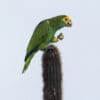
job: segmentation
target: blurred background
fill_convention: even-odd
[[[58,35],[61,31],[65,36],[64,40],[60,41],[60,42],[55,44],[59,49],[61,56],[62,60],[63,80],[63,100],[100,100],[100,19],[100,15],[99,11],[100,7],[100,0],[45,0],[1,0],[0,3],[0,100],[43,100],[42,95],[43,95],[42,90],[43,86],[42,75],[41,61],[42,55],[43,52],[40,51],[36,54],[29,67],[25,74],[22,74],[21,72],[23,68],[24,63],[25,51],[32,34],[33,31],[36,26],[41,20],[52,17],[58,15],[62,15],[62,14],[70,16],[73,22],[73,27],[71,28],[64,28],[58,31],[57,33]]]

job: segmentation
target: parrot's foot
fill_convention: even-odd
[[[56,37],[60,40],[64,39],[64,35],[61,33]]]
[[[58,36],[53,38],[52,42],[56,43],[57,42],[60,40],[64,39],[64,36],[61,32]]]

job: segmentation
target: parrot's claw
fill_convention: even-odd
[[[53,38],[52,42],[56,43],[57,42],[60,40],[64,39],[64,36],[61,32],[58,36]]]
[[[64,35],[61,33],[56,37],[60,40],[63,40],[64,39]]]

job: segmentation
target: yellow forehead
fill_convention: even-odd
[[[66,16],[62,19],[65,20],[70,20],[70,17],[68,16]]]

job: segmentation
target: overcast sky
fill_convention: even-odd
[[[55,45],[58,47],[61,54],[62,59],[63,81],[63,100],[100,100],[100,0],[1,0],[0,3],[0,100],[43,100],[42,97],[42,87],[43,89],[42,75],[41,62],[42,52],[39,51],[35,56],[31,63],[29,68],[23,76],[21,73],[24,64],[24,60],[25,52],[28,42],[36,25],[42,20],[48,18],[58,15],[62,15],[62,14],[70,16],[73,22],[73,27],[71,28],[64,28],[60,30],[57,32],[58,34],[61,32],[63,33],[65,37],[63,41],[61,41]]]

